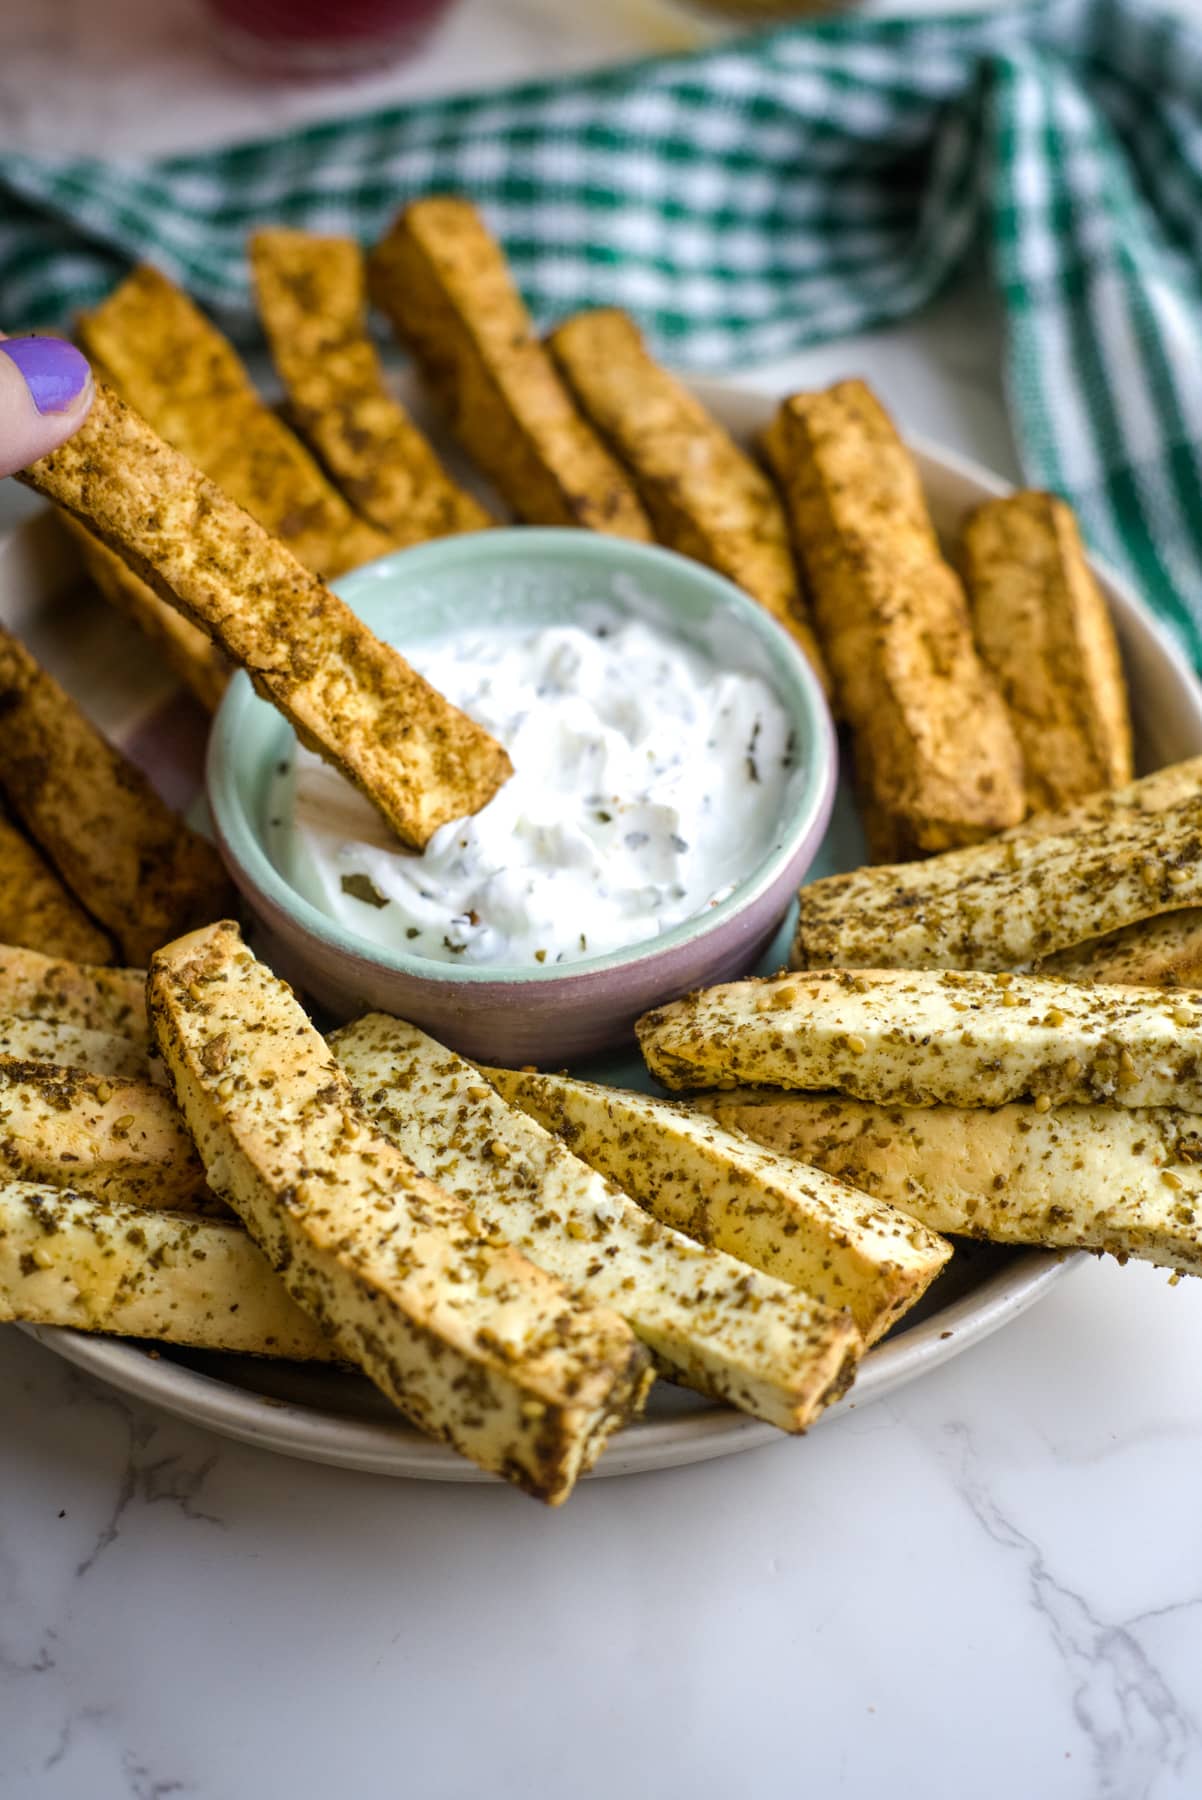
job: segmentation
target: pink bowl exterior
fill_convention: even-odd
[[[785,868],[737,912],[699,930],[685,942],[641,954],[625,964],[528,981],[517,979],[468,981],[410,974],[321,941],[257,886],[217,828],[217,842],[230,873],[266,937],[263,949],[278,972],[341,1022],[375,1009],[408,1020],[467,1057],[508,1066],[531,1064],[554,1068],[631,1042],[634,1022],[644,1012],[696,988],[748,974],[766,951],[823,840],[833,805],[837,775],[837,752],[833,732],[826,720],[819,750],[826,771],[821,799]]]

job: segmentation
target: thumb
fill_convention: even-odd
[[[83,354],[67,341],[49,335],[6,338],[0,336],[0,477],[23,469],[67,440],[83,421],[92,402],[94,389],[91,371]]]

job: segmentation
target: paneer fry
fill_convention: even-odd
[[[100,1076],[142,1079],[152,1077],[153,1069],[143,1046],[126,1036],[100,1028],[60,1023],[52,1019],[0,1015],[0,1064],[36,1065],[90,1072]]]
[[[410,544],[450,533],[480,529],[494,523],[483,506],[453,480],[388,386],[367,326],[366,269],[361,247],[349,238],[321,237],[299,230],[271,228],[255,232],[248,246],[260,315],[276,369],[288,395],[291,419],[356,512],[399,544]]]
[[[138,769],[100,734],[65,691],[13,636],[0,629],[0,786],[9,805],[81,903],[112,934],[126,963],[145,963],[152,949],[173,935],[229,910],[230,888],[216,850],[172,813]]]
[[[978,650],[1000,686],[1023,755],[1028,807],[1035,811],[1060,808],[1099,790],[1124,786],[1133,778],[1132,735],[1125,683],[1114,628],[1086,558],[1072,510],[1054,494],[1023,492],[985,502],[966,522],[960,546]]]
[[[246,1232],[239,1225],[149,1209],[24,1181],[0,1182],[0,1320],[145,1338],[214,1351],[305,1360],[336,1361],[337,1348],[317,1324],[294,1303]]]
[[[753,440],[753,448],[762,465],[770,473],[781,496],[785,494],[788,479],[789,457],[782,414],[779,410],[769,423],[760,429]]]
[[[1135,818],[1171,812],[1185,801],[1202,797],[1202,757],[1194,757],[1162,768],[1133,781],[1121,788],[1096,793],[1058,810],[1035,813],[1003,835],[1005,840],[1061,835],[1068,832],[1134,822]]]
[[[587,1297],[625,1317],[666,1374],[790,1431],[801,1431],[849,1384],[860,1347],[850,1318],[716,1250],[705,1250],[648,1216],[623,1192],[581,1161],[524,1111],[510,1107],[474,1067],[406,1023],[375,1013],[335,1033],[330,1042],[364,1106],[382,1132],[425,1173],[472,1203],[485,1226]]]
[[[580,413],[537,334],[500,249],[470,201],[450,196],[416,200],[403,210],[369,260],[371,295],[413,354],[460,442],[520,517],[530,523],[586,527],[624,537],[649,541],[652,530],[630,481]]]
[[[89,916],[39,852],[9,819],[0,814],[0,935],[6,943],[97,964],[114,960],[113,943]]]
[[[1034,972],[1076,982],[1099,982],[1158,987],[1202,987],[1202,908],[1193,907],[1140,921],[1102,937],[1093,938],[1043,959]]]
[[[95,966],[0,943],[0,1015],[40,1019],[65,1027],[97,1031],[132,1039],[146,1057],[151,1055],[145,1009],[145,971]]]
[[[797,394],[784,402],[772,441],[774,457],[783,465],[787,508],[807,581],[816,626],[841,713],[852,728],[858,779],[870,797],[869,822],[876,821],[877,851],[897,859],[972,843],[1019,822],[1025,809],[1021,755],[1003,702],[973,643],[968,609],[958,577],[943,560],[914,465],[887,415],[863,382],[845,380],[824,393]]]
[[[214,1211],[198,1156],[172,1101],[163,1088],[143,1079],[92,1074],[78,1067],[52,1068],[40,1063],[12,1063],[0,1060],[0,1171],[22,1180],[53,1183],[101,1199],[181,1212]]]
[[[204,626],[232,660],[248,670],[258,690],[290,720],[300,737],[363,791],[405,842],[420,849],[440,825],[480,810],[512,771],[508,756],[494,738],[453,707],[255,521],[174,451],[109,390],[100,385],[86,424],[64,446],[23,473],[21,479],[73,513],[138,568],[164,598]]]
[[[1148,917],[1202,904],[1202,795],[1201,791],[1160,813],[1129,807],[1114,810],[1104,822],[1093,812],[1083,824],[1055,835],[1025,832],[914,864],[862,869],[814,882],[801,890],[799,920],[791,956],[793,967],[952,968],[991,970],[1021,967]]]
[[[499,1093],[563,1139],[576,1156],[616,1182],[658,1221],[799,1288],[830,1306],[847,1308],[866,1344],[877,1342],[920,1297],[951,1255],[951,1246],[902,1213],[839,1181],[750,1143],[684,1106],[565,1077],[490,1069],[484,1071]]]
[[[834,970],[719,986],[645,1015],[636,1029],[651,1071],[670,1088],[764,1085],[807,1091],[831,1090],[882,1104],[993,1106],[1028,1097],[1042,1108],[1070,1102],[1104,1102],[1125,1107],[1170,1106],[1202,1111],[1202,993],[1100,985],[1090,987],[1035,977],[937,971],[849,971]]]
[[[128,567],[124,560],[67,513],[59,513],[63,524],[77,542],[86,570],[109,605],[132,620],[157,645],[170,669],[187,685],[207,711],[216,711],[231,675],[231,666],[206,633],[166,602]]]
[[[649,355],[634,320],[618,309],[600,309],[571,317],[553,330],[547,341],[557,364],[584,413],[630,473],[660,542],[717,570],[757,600],[798,643],[825,687],[827,676],[795,567],[784,508],[771,482],[687,388]]]
[[[148,980],[148,1003],[157,1043],[214,1191],[234,1208],[296,1299],[410,1419],[485,1467],[550,1503],[560,1502],[642,1400],[651,1375],[646,1353],[617,1314],[576,1301],[566,1288],[511,1248],[493,1245],[472,1205],[423,1178],[358,1108],[346,1077],[286,986],[244,949],[235,926],[222,924],[181,939],[155,955]]]
[[[303,445],[259,394],[232,345],[182,290],[148,264],[130,274],[96,309],[78,321],[79,341],[106,381],[170,445],[183,454],[315,573],[328,577],[384,554],[392,546],[390,538],[359,518],[328,481]]]
[[[837,1175],[938,1230],[1002,1243],[1107,1252],[1121,1259],[1135,1257],[1186,1273],[1202,1274],[1202,1118],[1170,1107],[1145,1110],[1073,1104],[1041,1113],[1031,1104],[1010,1104],[993,1111],[940,1106],[920,1109],[875,1105],[839,1097],[787,1095],[770,1091],[738,1090],[696,1098],[695,1104],[719,1121],[774,1149]]]

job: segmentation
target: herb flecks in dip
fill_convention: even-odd
[[[373,942],[439,962],[515,966],[576,962],[648,940],[717,904],[761,861],[776,841],[795,752],[788,716],[767,683],[755,674],[720,669],[704,652],[636,617],[599,605],[583,624],[489,628],[412,652],[419,671],[507,746],[516,773],[479,815],[443,827],[421,855],[403,849],[370,805],[319,758],[299,748],[278,772],[270,804],[270,853],[292,886],[330,918]]]

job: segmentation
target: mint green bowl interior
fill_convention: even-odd
[[[585,603],[623,603],[623,585],[630,583],[638,613],[729,665],[757,673],[771,683],[795,724],[799,755],[774,842],[725,902],[651,940],[599,957],[561,966],[450,966],[382,947],[330,919],[290,886],[264,849],[272,767],[290,752],[293,728],[269,703],[256,696],[246,674],[236,674],[219,709],[210,740],[207,775],[209,801],[225,856],[251,902],[266,901],[322,946],[410,976],[458,983],[553,982],[581,972],[626,966],[715,930],[780,877],[807,831],[824,822],[834,783],[835,743],[824,698],[802,655],[766,613],[724,578],[670,551],[580,530],[514,527],[451,537],[392,554],[338,579],[334,589],[372,629],[403,652],[467,626],[564,623]]]

